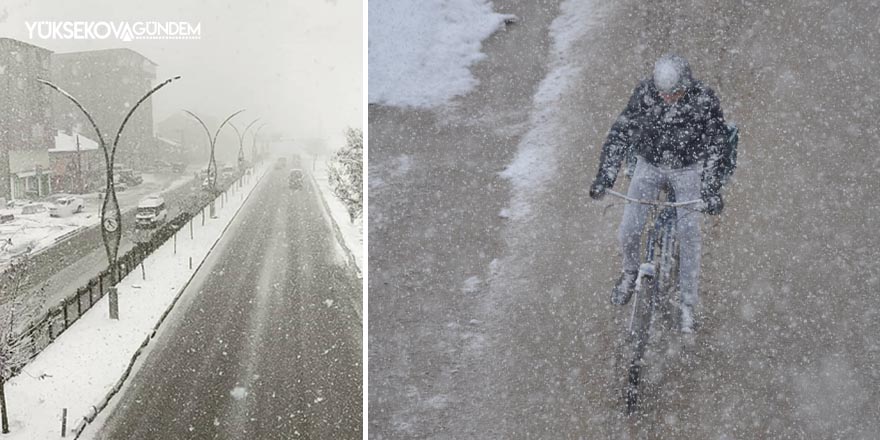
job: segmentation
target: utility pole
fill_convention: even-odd
[[[82,172],[81,155],[81,148],[79,135],[77,133],[76,138],[76,171],[77,175],[76,177],[78,185],[78,193],[82,195],[85,191]]]

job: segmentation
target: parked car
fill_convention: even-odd
[[[159,196],[150,196],[141,200],[138,204],[136,212],[136,219],[135,224],[136,228],[147,229],[154,228],[167,220],[167,208],[164,199]]]
[[[11,211],[7,210],[0,210],[0,224],[7,223],[13,221],[15,218],[14,214]]]
[[[61,196],[49,207],[50,216],[55,217],[64,217],[71,216],[82,211],[84,208],[84,202],[82,198],[77,196]]]
[[[237,172],[236,168],[231,165],[227,165],[222,167],[221,172],[221,176],[223,180],[234,178]]]
[[[24,215],[30,215],[42,213],[47,211],[47,208],[41,203],[31,203],[22,207],[21,214]]]
[[[290,173],[288,179],[289,187],[295,190],[301,189],[303,186],[303,179],[304,175],[302,170],[298,169],[293,169]]]
[[[131,169],[124,169],[118,169],[114,171],[118,181],[127,185],[132,186],[137,186],[143,182],[143,177]]]
[[[33,203],[31,200],[27,199],[14,199],[7,202],[6,203],[6,208],[9,209],[22,208],[27,205]]]
[[[202,173],[200,174],[204,176],[202,182],[202,189],[206,191],[210,191],[214,185],[213,186],[212,181],[213,175],[207,175],[206,173]]]

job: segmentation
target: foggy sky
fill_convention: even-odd
[[[362,2],[353,0],[237,1],[152,0],[148,2],[109,0],[46,1],[13,0],[0,7],[0,36],[13,38],[57,52],[65,52],[127,47],[140,53],[158,64],[156,83],[177,74],[184,77],[154,95],[154,117],[156,122],[183,108],[220,119],[238,109],[246,108],[247,112],[235,118],[242,126],[259,116],[270,124],[265,130],[280,131],[287,137],[300,138],[326,137],[331,147],[342,141],[345,127],[362,127],[362,25]],[[54,40],[30,39],[25,21],[187,21],[201,24],[201,40],[157,40],[124,42],[117,40]]]

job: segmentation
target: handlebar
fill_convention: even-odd
[[[609,189],[605,191],[607,193],[624,200],[629,203],[635,203],[656,206],[679,208],[703,203],[702,199],[680,202],[665,202],[657,200],[645,200],[632,198],[625,195]]]

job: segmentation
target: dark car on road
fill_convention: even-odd
[[[288,182],[291,189],[297,190],[303,188],[303,178],[304,176],[302,170],[298,169],[292,169],[289,175]]]

